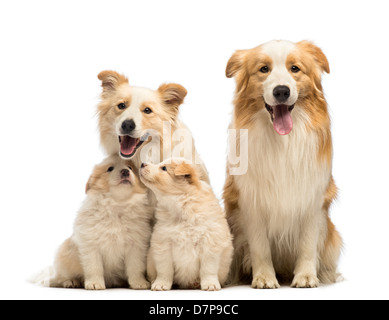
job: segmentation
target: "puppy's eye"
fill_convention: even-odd
[[[161,169],[166,172],[168,171],[166,166],[163,166]]]
[[[133,171],[133,169],[130,165],[128,168],[132,171]]]
[[[261,68],[260,71],[260,72],[265,74],[269,72],[270,70],[268,66],[265,66]]]
[[[294,73],[298,73],[300,70],[300,68],[294,65],[294,66],[291,67],[291,71]]]
[[[121,103],[117,105],[118,109],[123,110],[126,108],[126,104],[125,103]]]
[[[114,167],[109,167],[107,171],[108,172],[112,172],[114,169]]]
[[[143,112],[147,114],[151,114],[153,112],[150,108],[146,107],[148,108],[145,108]]]

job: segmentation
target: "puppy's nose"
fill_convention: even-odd
[[[122,126],[121,124],[122,133],[124,134],[128,134],[132,132],[136,127],[134,120],[130,119],[132,120],[127,120],[123,121]]]
[[[121,170],[121,176],[124,177],[129,177],[130,175],[130,171],[128,169],[125,169]]]
[[[146,163],[142,163],[141,166],[141,168],[144,168],[148,165]]]
[[[273,94],[277,101],[281,103],[286,101],[290,96],[290,91],[289,87],[285,86],[278,86],[274,88],[273,93]]]

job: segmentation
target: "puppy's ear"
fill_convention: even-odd
[[[191,184],[193,184],[199,187],[199,179],[197,175],[197,173],[194,167],[188,164],[184,163],[180,164],[176,167],[174,172],[175,176],[184,178],[186,180]]]
[[[88,193],[92,191],[96,191],[99,192],[104,191],[108,191],[109,188],[107,183],[105,183],[104,179],[101,179],[102,176],[105,171],[106,173],[106,165],[96,165],[93,170],[87,182],[85,192]]]
[[[242,69],[244,61],[245,55],[246,57],[247,50],[237,50],[228,61],[226,69],[226,76],[227,78],[231,78],[236,75],[237,72]]]
[[[313,57],[315,61],[318,65],[320,68],[322,72],[330,73],[330,69],[328,60],[322,50],[311,42],[307,41],[302,41],[296,44],[304,50]]]
[[[106,70],[107,71],[103,71],[98,74],[98,79],[102,81],[103,92],[111,92],[117,89],[120,85],[124,83],[128,83],[128,79],[125,76],[118,73],[114,71]]]
[[[88,191],[90,191],[94,185],[96,181],[96,178],[92,175],[91,175],[88,180],[87,184],[86,185],[85,192],[87,195]]]

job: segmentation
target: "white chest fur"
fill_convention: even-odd
[[[265,218],[268,223],[274,220],[282,219],[284,223],[275,225],[284,225],[287,220],[292,223],[294,219],[318,210],[323,203],[325,191],[329,181],[331,169],[324,164],[320,164],[317,159],[318,149],[318,138],[313,132],[307,132],[305,125],[307,119],[301,111],[297,110],[293,113],[294,127],[291,133],[286,136],[281,136],[276,133],[269,120],[269,116],[265,110],[259,113],[255,125],[249,131],[248,143],[249,149],[247,174],[233,177],[240,192],[240,207],[243,214]]]

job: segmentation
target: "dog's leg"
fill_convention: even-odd
[[[319,284],[319,280],[317,276],[317,265],[319,234],[319,223],[321,211],[317,214],[309,215],[302,220],[299,234],[298,252],[296,264],[294,273],[295,277],[292,283],[292,287],[301,288],[316,288]]]
[[[125,259],[125,264],[128,281],[129,285],[131,289],[140,290],[145,290],[150,289],[150,283],[146,280],[145,276],[146,268],[146,258],[145,249],[137,247],[133,247],[126,252]]]
[[[154,282],[157,276],[157,272],[153,256],[152,248],[150,248],[148,253],[147,260],[147,279],[152,283]]]
[[[166,291],[171,290],[173,284],[174,276],[174,267],[171,247],[169,243],[158,243],[158,249],[152,248],[153,258],[157,272],[157,276],[156,280],[152,283],[151,290],[156,291]]]
[[[96,249],[82,250],[80,248],[80,254],[81,262],[83,269],[85,277],[85,289],[90,290],[102,290],[106,289],[104,277],[104,270],[102,257],[100,253]]]
[[[250,248],[251,263],[252,263],[253,278],[252,287],[258,289],[275,289],[280,287],[279,283],[278,283],[273,265],[272,259],[270,242],[267,236],[266,225],[263,221],[259,221],[256,223],[247,224],[247,231],[248,241]]]
[[[221,253],[216,253],[208,250],[204,252],[200,262],[200,271],[201,289],[205,291],[217,291],[221,290],[221,285],[218,278],[218,274],[220,266]]]

